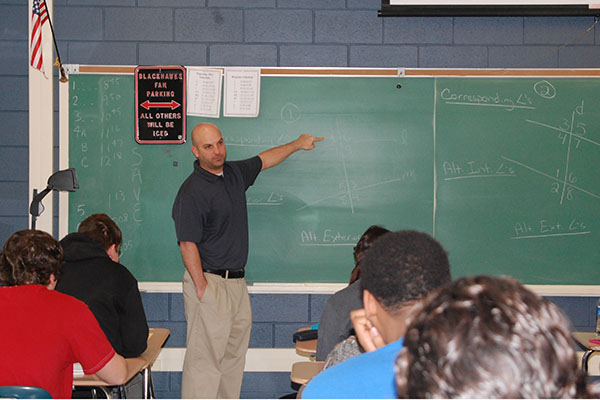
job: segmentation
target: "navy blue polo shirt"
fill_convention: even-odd
[[[194,161],[194,171],[182,184],[175,199],[172,212],[178,242],[185,241],[196,242],[204,269],[213,270],[232,270],[245,268],[248,252],[248,222],[245,192],[254,182],[262,167],[262,160],[256,156],[247,160],[226,162],[223,168],[223,176],[215,175],[200,167],[198,160]]]

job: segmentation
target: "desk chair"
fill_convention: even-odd
[[[301,361],[295,362],[292,366],[291,377],[291,381],[296,384],[301,385],[305,384],[316,375],[323,370],[324,362],[320,361]]]
[[[144,387],[143,399],[155,399],[154,387],[151,374],[151,369],[152,365],[158,356],[163,345],[170,333],[169,329],[161,328],[150,328],[150,332],[146,351],[139,356],[134,358],[126,358],[128,369],[128,376],[126,381],[130,381],[138,372],[143,371]],[[106,396],[110,397],[106,389],[107,386],[112,386],[101,380],[95,375],[86,375],[78,377],[74,377],[74,386],[79,387],[79,386],[96,387],[103,391]]]
[[[318,339],[316,337],[315,339],[305,340],[301,340],[295,339],[296,349],[296,353],[300,355],[305,356],[312,360],[314,360],[316,356],[317,344]],[[310,328],[301,328],[295,333],[295,338],[299,338],[301,331],[306,333],[316,331]]]
[[[50,399],[52,398],[49,392],[43,388],[31,386],[0,386],[0,398],[25,399]]]
[[[581,366],[584,373],[587,375],[588,371],[588,362],[591,355],[595,352],[600,352],[600,345],[592,343],[588,340],[593,339],[599,340],[600,338],[595,332],[573,332],[572,335],[573,337],[580,346],[586,350],[582,358]]]

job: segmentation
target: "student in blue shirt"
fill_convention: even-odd
[[[301,392],[301,398],[396,398],[396,390],[394,372],[394,361],[402,346],[403,338],[410,315],[416,303],[430,292],[450,281],[449,261],[446,252],[438,242],[427,234],[414,231],[401,231],[383,234],[365,254],[361,267],[361,285],[364,308],[352,312],[353,322],[358,339],[367,352],[349,359],[323,371],[312,379]]]

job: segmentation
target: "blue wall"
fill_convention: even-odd
[[[54,24],[63,63],[123,65],[168,64],[230,66],[271,66],[463,68],[595,68],[600,67],[600,29],[596,26],[585,37],[580,37],[594,22],[592,17],[570,18],[378,18],[379,0],[97,0],[54,0]],[[0,89],[0,119],[3,123],[0,135],[0,244],[15,231],[28,228],[28,18],[26,0],[3,0],[0,6]],[[318,320],[326,295],[253,295],[254,324],[251,347],[292,347],[291,333],[299,327]],[[151,326],[166,326],[173,332],[167,346],[182,348],[185,344],[185,327],[181,294],[143,294]],[[246,373],[242,397],[275,397],[290,392],[289,375],[285,373]],[[593,328],[593,310],[596,298],[555,298],[572,319],[576,329],[588,330]],[[180,373],[158,373],[153,377],[160,397],[180,397]]]
[[[308,295],[296,294],[284,295],[250,294],[253,313],[253,322],[250,343],[250,348],[295,348],[292,338],[292,334],[300,328],[309,326],[319,321],[326,300],[329,295]],[[150,327],[165,327],[171,330],[171,335],[164,346],[168,347],[185,347],[186,331],[185,318],[183,308],[183,295],[179,293],[143,293],[142,297]],[[293,391],[290,384],[290,374],[285,372],[272,373],[254,372],[247,372],[244,376],[241,398],[278,398]],[[158,398],[179,398],[181,387],[181,372],[158,372],[152,374]]]
[[[293,348],[292,334],[299,328],[309,326],[319,321],[326,300],[329,295],[294,294],[286,295],[252,294],[253,322],[250,344],[250,348]],[[171,330],[171,335],[164,346],[168,347],[185,347],[186,329],[183,311],[183,296],[179,293],[143,293],[142,297],[150,327],[165,327]],[[277,398],[292,392],[289,373],[283,372],[274,373],[246,372],[244,376],[241,398]],[[555,302],[571,320],[573,331],[593,331],[595,327],[595,309],[598,298],[586,297],[548,297],[548,299]],[[158,398],[179,398],[181,394],[181,372],[155,372],[153,377]]]
[[[269,66],[410,67],[414,68],[449,67],[481,68],[492,67],[533,67],[537,68],[600,67],[600,29],[596,26],[585,37],[580,37],[594,22],[592,17],[525,18],[519,17],[485,18],[378,18],[379,0],[98,0],[54,0],[54,25],[63,63],[125,65],[153,64]],[[28,204],[28,89],[27,0],[3,0],[0,6],[0,89],[0,118],[3,122],[0,140],[0,244],[15,230],[27,228]]]

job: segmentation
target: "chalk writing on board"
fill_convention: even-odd
[[[126,198],[125,193],[123,190],[116,190],[118,191],[108,193],[108,206],[109,210],[112,206],[114,201],[115,202],[125,202]]]
[[[352,246],[356,244],[361,235],[351,234],[334,229],[325,229],[321,231],[304,230],[300,232],[300,246]]]
[[[123,226],[123,225],[128,223],[129,221],[129,214],[125,212],[117,216],[113,216],[112,218],[115,222],[118,225]]]
[[[299,107],[295,104],[291,103],[287,103],[281,108],[280,115],[282,120],[287,123],[292,123],[298,121],[301,117],[301,113]]]
[[[132,186],[132,192],[136,201],[133,204],[132,220],[136,223],[140,223],[144,221],[142,213],[141,188],[142,182],[142,177],[140,168],[143,163],[143,158],[141,154],[134,148],[132,148],[132,154],[134,157],[131,162]]]
[[[530,97],[523,93],[513,97],[501,96],[498,92],[491,94],[463,93],[454,93],[450,88],[445,88],[441,90],[440,95],[441,99],[444,100],[446,104],[450,104],[472,106],[477,106],[500,107],[508,111],[511,111],[515,109],[536,109]]]
[[[271,138],[259,136],[253,137],[244,136],[242,137],[237,137],[225,135],[223,138],[227,146],[232,146],[255,147],[271,147],[276,146],[279,142]]]
[[[548,218],[533,222],[521,221],[514,224],[514,235],[510,239],[535,239],[553,237],[565,236],[586,235],[591,233],[584,222],[576,218],[572,218],[568,220],[562,221],[555,219]]]
[[[581,192],[596,198],[600,199],[600,195],[594,192],[593,189],[583,187],[578,181],[577,173],[572,168],[572,162],[574,158],[578,156],[577,150],[582,151],[582,142],[596,146],[596,151],[600,151],[600,143],[594,141],[584,136],[587,132],[587,124],[583,119],[585,112],[585,103],[582,99],[572,110],[569,118],[561,117],[561,121],[558,125],[554,125],[544,122],[526,119],[526,122],[543,128],[549,132],[558,132],[557,138],[565,148],[565,154],[564,167],[560,167],[556,169],[555,177],[524,162],[502,157],[506,160],[552,180],[550,184],[550,192],[560,196],[559,203],[562,205],[566,200],[569,201],[573,199],[575,191]],[[562,160],[557,160],[557,162],[562,164]]]
[[[77,95],[71,95],[71,105],[73,112],[69,122],[72,127],[72,131],[75,135],[72,135],[74,142],[77,142],[81,151],[81,156],[79,162],[79,167],[84,168],[88,168],[89,166],[88,154],[89,150],[87,139],[87,134],[86,129],[82,126],[85,122],[80,109],[86,106]],[[79,213],[84,212],[85,205],[78,205],[77,212]],[[75,89],[75,83],[72,81],[72,88]]]
[[[516,175],[513,166],[508,163],[500,161],[498,162],[487,162],[469,161],[465,162],[449,161],[444,161],[442,165],[444,176],[444,180],[472,179],[477,178],[502,177],[515,177]]]
[[[120,247],[121,253],[125,253],[129,251],[133,248],[133,244],[132,240],[123,240],[121,244],[121,249]]]
[[[585,122],[579,120],[580,117],[584,115],[584,101],[582,100],[580,104],[575,107],[569,118],[561,118],[561,122],[556,126],[533,120],[527,119],[526,122],[556,131],[558,132],[557,136],[559,141],[564,145],[573,145],[577,148],[579,148],[582,141],[586,141],[599,147],[600,144],[585,137],[587,131]]]
[[[540,97],[548,99],[553,99],[556,95],[556,90],[554,86],[549,82],[545,80],[541,80],[543,81],[536,82],[534,85],[534,90]]]
[[[281,205],[284,199],[283,193],[275,192],[270,192],[263,195],[259,194],[247,194],[247,198],[246,201],[248,206],[277,206]]]
[[[554,181],[566,186],[567,188],[571,188],[578,191],[599,199],[600,199],[600,195],[591,192],[581,187],[575,185],[574,182],[565,181],[541,171],[534,168],[526,164],[509,158],[502,155],[502,158],[515,164],[523,167],[529,170]],[[575,175],[570,175],[573,177]]]
[[[135,160],[132,164],[132,166],[139,166],[142,164],[143,160],[143,156],[134,148],[132,148],[131,153],[135,156]]]
[[[297,211],[300,211],[307,208],[315,205],[324,201],[328,200],[342,196],[355,193],[373,188],[379,186],[384,185],[388,185],[397,182],[402,182],[410,179],[414,180],[415,174],[414,170],[410,170],[405,172],[402,176],[396,179],[392,179],[358,187],[351,189],[348,191],[344,190],[340,190],[339,192],[311,202],[306,204],[303,206],[298,208]]]

